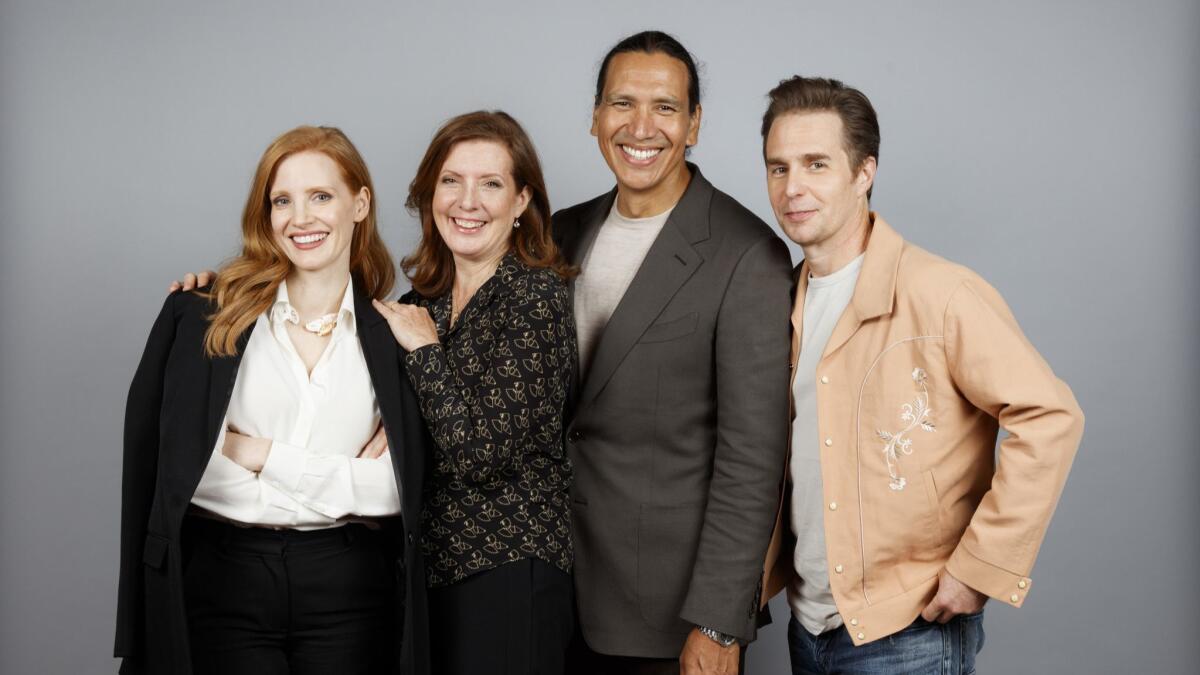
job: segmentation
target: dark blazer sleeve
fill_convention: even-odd
[[[177,323],[176,303],[179,293],[172,293],[166,300],[153,326],[142,357],[131,384],[127,400],[124,428],[124,451],[122,475],[121,552],[114,656],[127,658],[122,672],[139,672],[136,666],[142,657],[143,613],[143,551],[148,519],[155,490],[159,443],[159,426],[162,404],[165,368],[175,339]]]
[[[753,640],[763,562],[778,504],[779,480],[786,456],[788,425],[788,376],[791,261],[786,247],[778,237],[768,236],[749,246],[738,262],[720,305],[715,338],[717,429],[712,476],[696,560],[680,617],[693,624],[705,626],[748,640]]]

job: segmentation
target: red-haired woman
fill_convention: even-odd
[[[416,251],[402,262],[414,289],[398,303],[376,303],[407,355],[404,364],[436,444],[426,493],[421,544],[428,581],[432,664],[435,672],[454,674],[499,673],[560,673],[572,629],[571,542],[568,493],[570,470],[563,442],[564,412],[577,359],[573,320],[566,281],[569,270],[550,237],[550,208],[536,150],[519,124],[503,112],[475,112],[451,119],[435,135],[410,186],[407,206],[421,217],[422,238]]]
[[[120,582],[116,655],[124,658],[121,673],[362,673],[429,672],[422,560],[415,547],[428,439],[413,390],[399,372],[405,356],[369,300],[385,297],[395,280],[391,259],[377,231],[373,187],[364,161],[345,135],[333,128],[298,127],[276,138],[261,157],[242,216],[243,253],[223,268],[211,294],[172,293],[154,325],[131,388],[126,410]],[[382,421],[390,448],[367,444]]]

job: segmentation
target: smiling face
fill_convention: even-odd
[[[334,266],[348,271],[351,243],[356,223],[367,216],[371,195],[365,186],[355,193],[346,184],[339,165],[325,153],[306,151],[287,156],[278,166],[269,192],[271,228],[274,239],[297,271],[314,272],[327,270]]]
[[[512,171],[512,160],[508,150],[502,143],[486,140],[466,140],[458,143],[451,148],[439,172],[432,202],[432,215],[440,235],[458,263],[464,262],[481,263],[498,261],[509,249],[514,223],[524,211],[530,199],[530,189],[518,190]]]
[[[671,208],[688,182],[688,171],[684,162],[686,148],[697,143],[702,109],[697,105],[693,113],[688,112],[688,71],[684,62],[662,53],[624,52],[614,56],[609,64],[601,100],[594,109],[591,132],[597,139],[600,150],[616,178],[621,192],[654,203],[647,216]]]
[[[836,113],[822,111],[785,114],[776,119],[769,130],[765,146],[768,194],[778,222],[788,237],[808,251],[835,248],[854,235],[866,220],[868,211],[867,192],[873,183],[876,159],[868,156],[859,167],[853,166],[845,147],[843,122]]]

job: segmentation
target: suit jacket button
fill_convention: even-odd
[[[408,533],[407,536],[407,543],[411,546],[414,542],[414,536],[412,533]]]
[[[573,443],[581,440],[583,436],[581,432],[577,430],[571,430],[568,435],[568,440]]]

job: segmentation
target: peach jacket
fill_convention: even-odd
[[[1003,602],[1020,607],[1031,588],[1030,572],[1082,435],[1083,415],[1068,387],[1058,379],[1023,334],[1001,296],[975,273],[907,243],[874,213],[873,226],[853,298],[832,333],[817,370],[817,399],[827,557],[834,600],[854,644],[865,644],[898,631],[912,623],[935,593],[942,568],[966,584]],[[794,575],[786,505],[782,505],[766,561],[763,602],[780,591]],[[808,275],[807,264],[800,265],[793,314],[792,365],[796,362]],[[995,453],[998,425],[1009,433]]]

